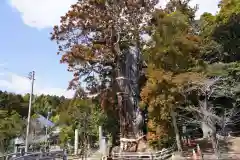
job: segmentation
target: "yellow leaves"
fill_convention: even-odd
[[[171,128],[169,122],[169,121],[164,120],[158,121],[156,124],[156,121],[150,120],[149,119],[148,126],[148,131],[147,138],[149,142],[159,141],[160,138],[168,134],[169,134],[170,128]]]
[[[155,141],[159,139],[159,135],[158,137],[154,132],[149,132],[148,131],[147,136],[148,141]]]
[[[149,81],[153,82],[156,81],[156,83],[160,83],[165,80],[166,80],[166,81],[171,79],[172,75],[172,73],[170,72],[165,72],[162,70],[149,70],[151,71],[148,71],[152,73],[148,74]]]
[[[158,116],[166,118],[168,114],[164,114],[167,112],[168,108],[171,108],[173,103],[175,99],[174,98],[171,94],[171,91],[174,91],[171,86],[170,82],[172,81],[172,73],[168,72],[164,72],[163,70],[152,70],[149,67],[148,72],[148,80],[146,84],[143,88],[141,93],[141,97],[143,102],[148,104],[148,110],[153,117]]]
[[[186,86],[193,84],[199,84],[204,81],[204,74],[199,73],[195,72],[188,72],[176,74],[159,69],[154,69],[154,67],[150,67],[147,71],[147,75],[148,79],[145,86],[142,89],[141,93],[142,103],[144,103],[148,105],[148,110],[150,119],[157,122],[161,120],[168,120],[171,109],[173,109],[178,105],[184,102],[184,95],[183,90],[184,90]]]
[[[153,106],[151,105],[149,105],[148,110],[149,113],[151,113],[155,111]]]
[[[148,122],[148,128],[150,129],[154,129],[155,128],[154,124],[155,125],[153,121],[153,120],[150,119]]]
[[[150,118],[149,127],[150,132],[149,137],[154,140],[163,136],[169,128],[165,124],[169,124],[170,112],[180,105],[185,102],[185,97],[184,92],[185,87],[193,83],[200,83],[204,79],[204,75],[193,71],[193,68],[200,66],[200,47],[201,39],[192,32],[192,27],[189,23],[193,17],[194,11],[191,7],[189,8],[188,4],[184,5],[180,4],[173,4],[169,3],[175,7],[179,7],[175,10],[168,5],[168,10],[156,10],[153,20],[155,29],[152,38],[153,42],[148,47],[145,51],[144,56],[146,57],[148,65],[147,74],[147,81],[141,92],[141,96],[143,103],[148,104],[149,118]]]
[[[195,35],[190,35],[190,34],[186,36],[186,40],[187,39],[190,41],[197,42],[195,43],[200,43],[201,41],[200,37],[199,37]]]
[[[239,7],[240,9],[240,3],[239,3],[240,1],[238,0],[222,0],[220,3],[220,10],[216,17],[217,17],[217,23],[227,23],[227,22],[232,15],[237,14],[235,15],[239,14],[240,10]]]
[[[68,12],[68,15],[70,18],[79,16],[80,15],[82,14],[78,14],[80,13],[73,10],[72,10]],[[62,17],[62,21],[65,21],[66,19],[66,17]]]
[[[93,3],[100,4],[105,4],[105,1],[107,0],[90,0],[90,3],[93,4]]]
[[[205,78],[204,74],[200,73],[192,72],[184,72],[186,73],[181,73],[174,76],[172,80],[172,82],[178,86],[184,86],[186,84],[195,83],[193,84],[200,83],[205,79]]]

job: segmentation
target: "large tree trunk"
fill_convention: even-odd
[[[216,135],[216,131],[212,131],[210,135],[212,145],[214,153],[218,160],[220,158],[218,146],[218,143]]]
[[[140,55],[140,51],[134,46],[130,46],[129,48],[129,52],[127,60],[128,60],[129,75],[130,85],[129,83],[130,87],[131,96],[129,97],[130,99],[130,104],[133,108],[133,123],[134,133],[136,137],[138,137],[142,136],[143,132],[143,127],[144,123],[143,116],[139,108],[140,91],[139,84],[140,74],[140,70],[143,68],[140,68],[141,60]]]
[[[209,137],[209,133],[213,132],[212,131],[212,129],[205,123],[207,122],[201,122],[201,127],[203,134],[203,138],[207,139]]]
[[[176,113],[172,111],[171,112],[172,121],[173,125],[176,138],[177,148],[178,148],[178,152],[182,153],[183,150],[182,147],[181,139],[179,131],[176,120]]]
[[[138,83],[140,76],[139,64],[140,62],[140,54],[139,50],[135,47],[128,47],[130,48],[122,52],[124,53],[118,57],[117,64],[118,69],[117,73],[117,77],[116,79],[118,84],[119,90],[117,94],[118,98],[119,111],[120,117],[120,128],[121,138],[128,138],[135,139],[142,135],[143,125],[143,118],[138,106],[140,94],[139,89]]]
[[[129,98],[131,96],[129,84],[128,73],[128,69],[126,64],[127,62],[126,54],[124,54],[118,57],[117,65],[118,69],[117,74],[117,78],[116,78],[118,85],[119,88],[117,93],[118,101],[119,112],[120,122],[120,137],[123,138],[134,138],[133,131],[133,123],[132,125],[133,119],[133,106],[130,105]]]
[[[0,156],[3,156],[5,152],[4,145],[4,144],[3,140],[0,140]]]
[[[210,140],[212,144],[212,148],[216,157],[218,158],[220,157],[218,143],[217,137],[215,124],[211,124],[211,122],[203,121],[202,123],[202,127],[201,125],[203,132],[207,135],[206,138],[210,138]]]

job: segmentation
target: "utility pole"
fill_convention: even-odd
[[[46,140],[45,138],[45,144],[46,146],[45,147],[49,146],[48,145],[48,125],[46,125],[45,128],[46,129],[45,132],[45,136]],[[47,116],[47,123],[49,121],[52,111],[48,111]]]
[[[31,114],[32,102],[33,91],[35,76],[35,72],[33,71],[31,72],[30,72],[28,77],[31,81],[31,91],[29,101],[29,108],[28,112],[27,127],[26,133],[25,144],[25,153],[29,152],[28,151],[28,140],[30,125]]]

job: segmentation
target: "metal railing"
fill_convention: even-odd
[[[21,156],[26,155],[25,153],[21,152],[17,152],[15,153],[11,153],[0,156],[0,160],[10,160],[12,158]],[[27,154],[32,154],[32,152],[28,152]]]
[[[67,160],[67,153],[63,150],[59,151],[45,152],[40,152],[28,153],[24,154],[19,152],[17,153],[13,153],[5,155],[0,157],[0,160],[44,160],[46,159],[51,160],[60,159]]]
[[[168,149],[164,149],[160,151],[154,152],[127,152],[117,153],[113,153],[112,158],[114,160],[131,160],[129,159],[134,160],[132,159],[139,160],[165,160],[172,156],[172,154],[174,150],[174,148],[170,148]]]
[[[8,160],[12,158],[12,157],[16,157],[21,156],[21,153],[19,152],[15,153],[12,153],[1,156],[0,155],[0,160]]]

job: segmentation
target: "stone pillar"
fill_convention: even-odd
[[[79,142],[78,137],[79,139],[78,134],[78,129],[75,129],[75,134],[74,147],[74,154],[77,155],[78,153],[78,140]]]
[[[100,151],[104,157],[105,155],[106,157],[107,151],[107,147],[106,138],[104,137],[102,137],[101,142],[101,147]]]
[[[99,126],[99,148],[101,151],[101,142],[103,135],[102,126]]]

